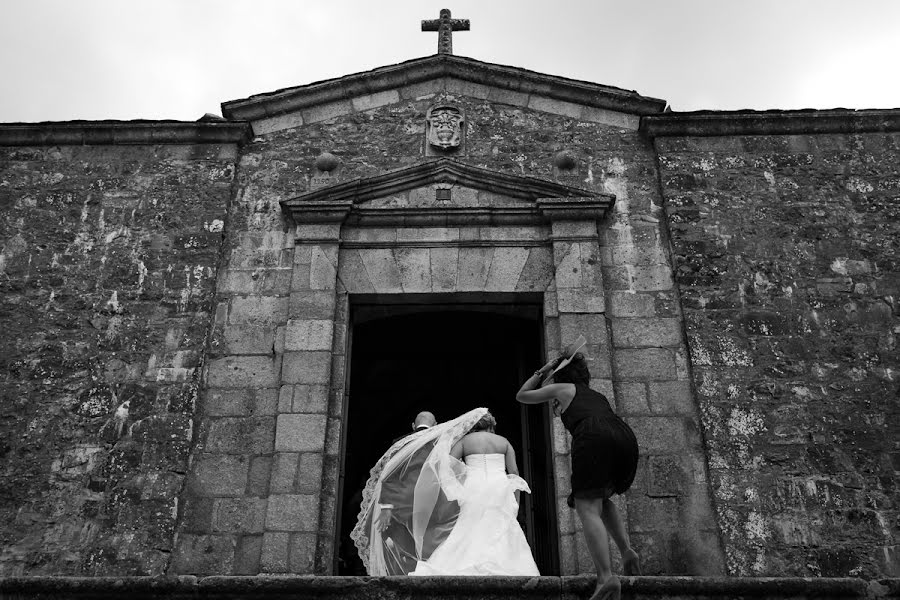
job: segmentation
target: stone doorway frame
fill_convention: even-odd
[[[281,203],[296,225],[289,317],[286,324],[281,389],[291,399],[280,403],[276,422],[275,465],[286,456],[323,449],[314,557],[311,571],[324,574],[333,572],[347,368],[349,299],[351,294],[452,294],[472,292],[543,293],[544,344],[548,356],[558,352],[562,342],[586,334],[594,387],[613,399],[610,337],[606,321],[598,223],[615,200],[611,195],[574,189],[551,182],[499,174],[441,159],[385,176],[320,189]],[[569,439],[558,418],[550,421],[558,521],[560,574],[578,574],[585,550],[579,547],[574,516],[565,504],[569,489]],[[436,188],[449,189],[462,205],[450,206],[421,202],[421,198],[437,198]],[[294,500],[270,494],[270,506],[288,505]],[[549,192],[573,194],[568,196],[540,196]]]
[[[385,294],[348,294],[348,333],[345,376],[345,390],[342,414],[348,414],[353,340],[353,327],[362,323],[398,316],[458,311],[510,316],[531,320],[536,328],[536,361],[545,355],[544,326],[543,322],[544,300],[542,293],[532,292],[501,293],[496,292],[463,292],[457,293]],[[548,514],[552,521],[548,526],[550,535],[544,560],[537,559],[539,564],[547,563],[546,573],[557,572],[559,568],[556,505],[548,507]],[[339,485],[336,497],[336,532],[342,532],[344,519],[355,515],[340,515],[341,503],[345,489],[346,479],[339,475]],[[552,448],[544,448],[547,452],[548,484],[553,487],[547,491],[550,498],[556,498]],[[347,431],[348,422],[343,423],[340,455],[342,472],[346,461]],[[529,448],[525,430],[536,415],[526,416],[523,411],[522,432],[524,448]],[[547,409],[547,414],[542,417],[541,427],[549,433],[553,417],[545,404],[541,409]],[[526,464],[531,458],[524,454],[519,457],[519,464],[524,473],[531,472]],[[335,552],[333,572],[338,573],[338,556]],[[533,490],[544,482],[528,480]],[[537,522],[532,522],[533,527],[541,528]],[[533,365],[530,361],[525,369],[531,369]],[[535,530],[534,535],[543,535]]]

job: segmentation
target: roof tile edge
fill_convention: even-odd
[[[651,137],[696,137],[750,135],[837,134],[876,133],[900,132],[900,108],[894,109],[867,109],[863,110],[843,109],[778,110],[756,111],[751,110],[725,111],[670,112],[660,115],[646,116],[641,119],[640,131]]]
[[[0,146],[90,145],[135,145],[229,143],[241,143],[250,137],[250,125],[245,122],[125,121],[71,121],[65,122],[21,123],[0,123]]]

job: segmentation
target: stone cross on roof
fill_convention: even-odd
[[[441,9],[440,14],[440,18],[436,20],[423,20],[421,24],[422,31],[439,31],[438,46],[438,54],[452,54],[452,31],[466,31],[470,30],[470,24],[468,19],[451,19],[451,13],[449,9]]]

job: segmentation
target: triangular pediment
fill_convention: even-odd
[[[333,117],[415,99],[418,94],[448,92],[501,103],[511,104],[582,119],[636,128],[640,117],[663,113],[666,101],[640,95],[636,92],[599,84],[539,73],[515,67],[493,64],[455,55],[439,54],[343,77],[275,91],[222,103],[222,113],[227,119],[251,121],[257,135],[300,126]]]
[[[418,218],[418,222],[446,223],[448,219],[461,222],[472,220],[483,222],[526,222],[546,220],[551,211],[558,215],[560,210],[579,211],[579,217],[600,218],[615,202],[613,195],[538,178],[510,174],[471,165],[450,158],[438,158],[378,175],[341,182],[319,188],[281,202],[283,212],[298,223],[342,220],[353,214],[355,219],[376,219],[385,222],[395,219]],[[377,203],[378,199],[389,198],[396,199],[408,196],[411,191],[419,192],[429,187],[448,190],[444,202],[403,202]],[[460,203],[453,201],[453,189],[471,190],[479,194],[482,201]],[[496,198],[507,198],[515,202],[496,202]]]

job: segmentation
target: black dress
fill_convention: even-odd
[[[576,384],[576,392],[572,401],[561,416],[564,426],[572,435],[572,462],[571,493],[568,498],[568,506],[574,507],[574,498],[608,498],[614,494],[621,494],[628,490],[635,477],[638,460],[638,445],[632,429],[617,415],[613,412],[605,396],[585,386]]]

